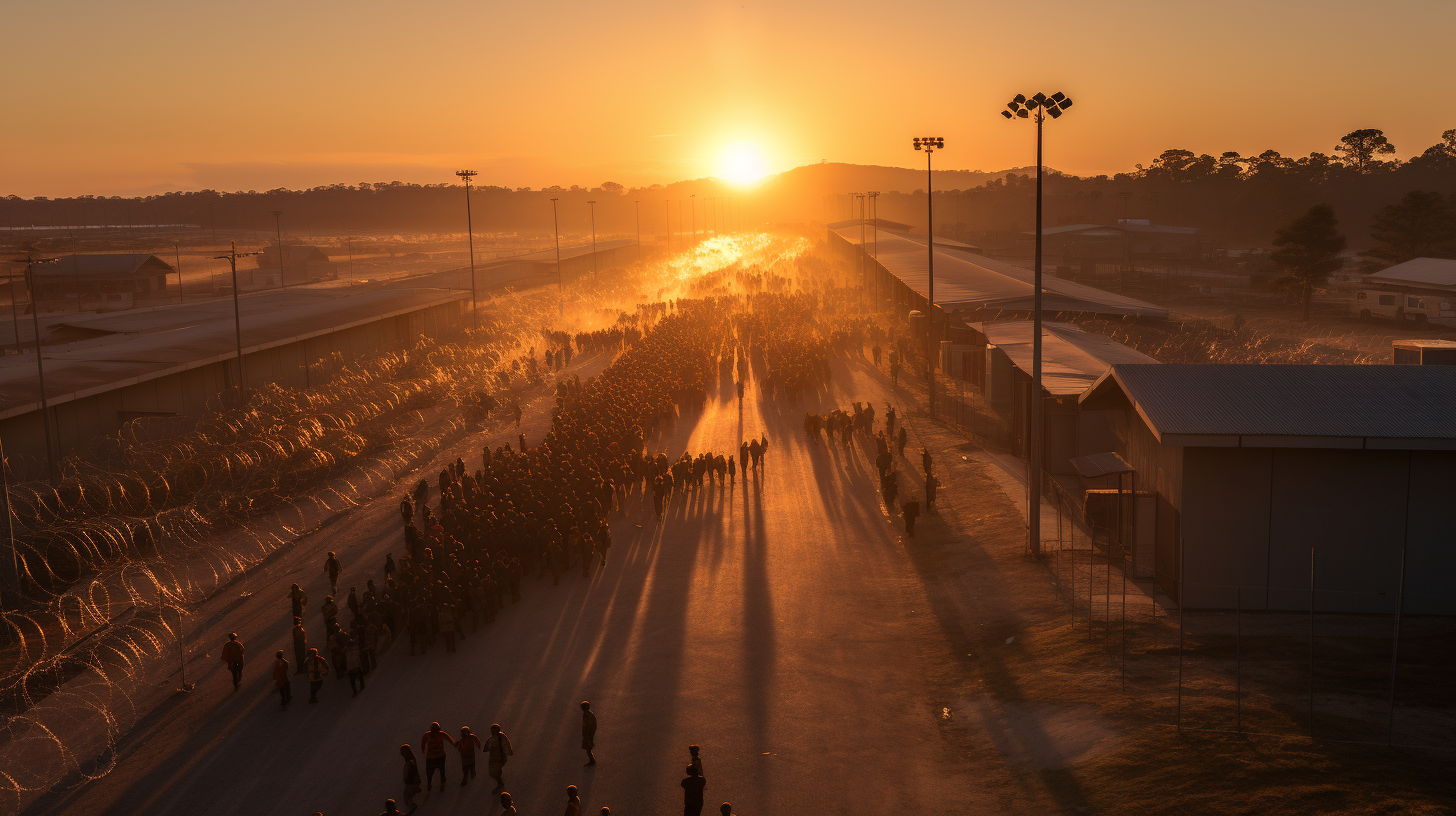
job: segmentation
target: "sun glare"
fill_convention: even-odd
[[[716,175],[725,180],[736,184],[745,185],[753,183],[767,174],[762,157],[756,146],[748,142],[736,142],[725,147],[718,157]]]

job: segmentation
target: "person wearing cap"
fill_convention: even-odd
[[[221,659],[227,666],[232,676],[234,690],[240,686],[242,669],[244,664],[244,646],[239,640],[236,632],[228,634],[228,641],[222,649]]]

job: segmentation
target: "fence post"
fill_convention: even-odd
[[[1315,734],[1314,705],[1315,674],[1315,550],[1312,546],[1310,552],[1310,590],[1309,613],[1309,690],[1308,711],[1310,735],[1312,739]]]
[[[1387,747],[1393,745],[1393,736],[1396,690],[1396,677],[1398,665],[1398,655],[1401,633],[1406,554],[1403,547],[1400,563],[1400,571],[1392,651],[1390,693],[1387,738]]]
[[[1236,731],[1242,734],[1241,717],[1241,688],[1242,650],[1241,627],[1241,594],[1242,586],[1236,586]]]
[[[1183,671],[1186,595],[1186,587],[1184,581],[1185,573],[1185,556],[1186,544],[1184,538],[1180,536],[1179,560],[1178,600],[1179,604],[1179,634],[1177,688],[1176,719],[1176,730],[1181,733],[1181,711],[1183,676]]]

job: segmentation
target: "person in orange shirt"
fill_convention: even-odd
[[[461,726],[460,737],[456,740],[455,745],[460,754],[462,767],[461,771],[462,777],[461,786],[465,786],[469,780],[476,777],[476,752],[484,746],[478,735],[473,733],[468,726]]]
[[[229,633],[227,642],[222,649],[221,659],[228,667],[232,675],[234,689],[239,688],[242,670],[244,663],[244,645],[237,639],[238,635],[234,633]]]
[[[425,757],[426,769],[426,792],[431,789],[434,773],[438,770],[440,775],[442,792],[446,781],[446,772],[445,763],[446,757],[445,748],[446,742],[455,746],[455,740],[446,732],[442,730],[438,722],[430,724],[430,729],[422,736],[421,749]]]

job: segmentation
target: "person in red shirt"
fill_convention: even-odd
[[[229,633],[227,642],[222,649],[221,659],[228,667],[232,675],[233,685],[235,689],[239,688],[244,660],[244,645],[239,641],[237,633]]]
[[[438,770],[440,775],[442,792],[446,781],[445,759],[446,761],[445,744],[455,745],[455,741],[448,733],[442,730],[438,722],[430,724],[430,729],[422,736],[421,749],[425,757],[426,769],[426,792],[431,789],[434,773]]]
[[[476,777],[476,752],[484,746],[478,735],[473,733],[468,726],[462,726],[459,739],[455,741],[455,745],[460,754],[462,767],[461,771],[462,777],[461,786],[465,786],[469,780]]]

